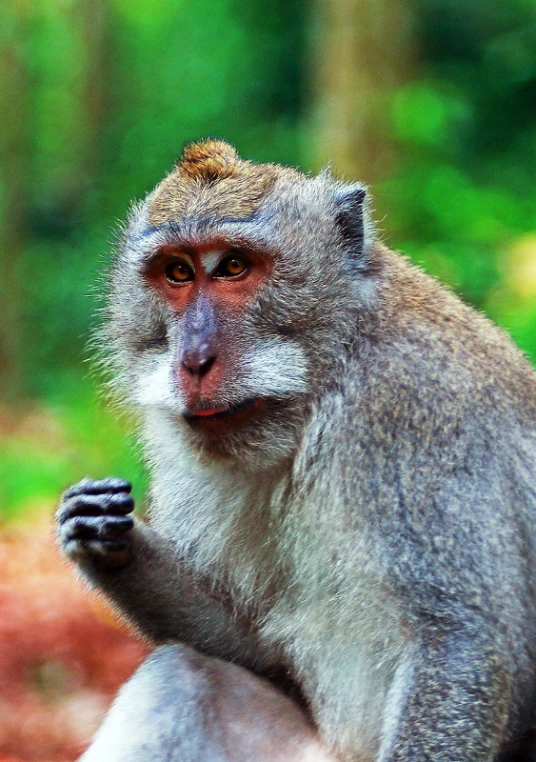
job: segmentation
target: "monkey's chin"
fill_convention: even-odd
[[[216,423],[223,421],[226,423],[235,423],[239,424],[242,420],[246,420],[253,414],[265,408],[267,402],[261,398],[251,398],[239,403],[226,407],[210,408],[184,412],[183,416],[186,421],[191,424],[204,426],[206,424]]]
[[[190,410],[180,415],[180,429],[185,442],[202,461],[222,460],[226,462],[239,460],[241,469],[250,468],[256,470],[281,464],[295,447],[304,416],[304,405],[294,400],[288,401],[256,397],[223,409],[218,407],[203,409],[204,415],[199,415],[198,411]]]

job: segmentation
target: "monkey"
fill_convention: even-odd
[[[90,747],[81,758],[81,762],[138,762],[142,760],[179,760],[183,762],[324,762],[337,762],[320,741],[310,720],[297,704],[274,687],[271,683],[232,663],[205,656],[183,645],[175,643],[157,648],[121,690]]]
[[[404,257],[385,247],[374,230],[368,190],[361,183],[344,183],[325,171],[312,177],[292,168],[244,160],[225,141],[209,140],[187,146],[175,167],[131,212],[109,274],[108,303],[101,341],[118,396],[139,413],[140,435],[151,476],[148,521],[133,518],[130,485],[120,479],[84,480],[63,494],[57,516],[59,540],[66,556],[139,632],[159,648],[182,644],[208,659],[223,660],[278,685],[305,709],[330,754],[346,762],[515,762],[536,759],[532,738],[536,721],[536,375],[529,362],[502,330]],[[172,704],[174,678],[152,664]],[[143,701],[148,680],[134,678],[128,690]]]

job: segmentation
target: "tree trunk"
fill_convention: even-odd
[[[316,0],[317,26],[312,42],[311,73],[314,106],[313,113],[313,155],[316,166],[330,162],[337,173],[349,179],[361,179],[374,183],[388,174],[394,152],[389,133],[389,111],[391,98],[397,87],[407,79],[411,66],[411,37],[413,22],[412,6],[408,0]]]

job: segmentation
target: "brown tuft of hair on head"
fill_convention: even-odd
[[[157,187],[149,207],[149,222],[156,226],[179,220],[187,215],[194,215],[219,219],[226,217],[245,219],[256,211],[279,177],[290,174],[299,176],[294,170],[273,164],[258,164],[241,158],[233,147],[224,141],[210,139],[186,146],[179,161],[171,172]]]
[[[176,166],[176,170],[193,179],[198,178],[208,182],[226,178],[237,174],[239,165],[242,161],[233,147],[225,142],[217,140],[208,140],[186,146],[179,162]]]

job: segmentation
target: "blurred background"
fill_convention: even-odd
[[[0,514],[5,520],[54,499],[61,487],[84,474],[118,472],[139,480],[135,454],[114,419],[97,400],[96,383],[87,362],[87,339],[98,302],[97,272],[108,258],[118,221],[123,219],[131,199],[142,197],[172,166],[186,141],[209,135],[228,139],[248,158],[283,162],[314,172],[329,161],[344,179],[363,179],[372,187],[377,221],[388,245],[403,251],[509,330],[522,348],[536,360],[536,0],[182,0],[4,0],[0,12],[0,211],[0,435]]]
[[[98,320],[99,270],[109,257],[115,232],[132,199],[141,198],[171,168],[185,142],[207,136],[221,137],[235,144],[244,158],[282,162],[314,172],[329,162],[344,179],[363,179],[371,186],[378,225],[388,246],[401,250],[503,326],[534,362],[536,353],[536,0],[143,0],[3,0],[0,11],[0,522],[4,529],[4,559],[27,557],[30,545],[12,532],[36,533],[35,526],[46,527],[59,490],[84,475],[118,474],[134,481],[140,499],[146,484],[131,431],[102,401],[99,380],[89,363],[88,336]],[[4,679],[20,683],[20,695],[53,707],[87,689],[88,667],[40,642],[30,647],[23,637],[18,651],[32,654]],[[18,754],[24,759],[72,759],[79,740],[42,742],[47,714],[37,730],[17,735],[0,723],[0,754]],[[40,550],[31,563],[11,564],[10,581],[0,582],[0,638],[13,638],[13,612],[5,602],[26,571],[35,582],[52,561],[38,561]],[[20,628],[35,626],[27,603],[21,609]],[[41,619],[56,606],[57,595],[50,592]],[[99,608],[97,619],[116,631]],[[20,738],[37,738],[33,746]]]

